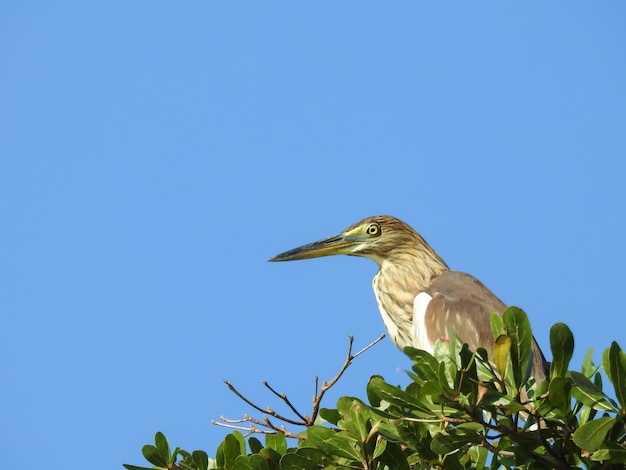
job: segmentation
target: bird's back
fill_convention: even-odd
[[[490,314],[494,312],[502,314],[507,306],[476,278],[466,273],[455,271],[447,271],[433,278],[426,291],[432,298],[429,305],[424,319],[426,328],[430,332],[429,339],[433,344],[440,336],[445,336],[450,328],[454,329],[455,335],[468,344],[474,350],[481,345],[490,351],[493,346],[493,338],[490,327]]]
[[[432,298],[427,308],[424,317],[424,325],[429,334],[429,339],[433,344],[439,337],[446,336],[451,327],[456,336],[474,351],[479,347],[484,347],[492,358],[494,341],[490,323],[490,317],[493,312],[502,315],[507,306],[496,295],[477,279],[469,274],[456,271],[446,271],[433,278],[426,291]],[[533,370],[532,375],[539,381],[545,377],[545,358],[533,337]]]

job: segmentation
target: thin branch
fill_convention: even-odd
[[[445,417],[431,419],[427,419],[407,417],[401,417],[400,419],[404,421],[408,421],[413,422],[434,424],[441,423],[453,423],[460,424],[469,423],[474,421],[470,419],[456,418],[452,418],[443,416]]]
[[[491,444],[486,438],[481,444],[483,446],[489,451],[496,455],[511,456],[515,456],[515,453],[511,451],[507,451],[499,449]]]
[[[247,415],[246,414],[244,419],[232,420],[221,416],[220,418],[223,422],[212,420],[212,424],[226,428],[245,432],[244,436],[246,437],[252,434],[273,434],[282,433],[287,437],[302,440],[306,440],[306,437],[294,433],[282,426],[280,428],[274,425],[270,421],[269,425],[253,418]],[[254,423],[247,426],[249,427],[239,426],[230,423]],[[262,427],[258,427],[254,426],[255,423],[256,424]]]
[[[299,412],[284,393],[279,393],[264,380],[263,385],[284,402],[287,406],[301,421],[294,420],[278,413],[270,407],[264,409],[254,403],[237,390],[228,380],[224,381],[230,391],[255,410],[264,414],[262,420],[253,418],[246,414],[243,419],[233,420],[220,416],[221,422],[212,420],[213,424],[246,432],[250,434],[256,433],[273,434],[280,432],[291,438],[306,439],[290,431],[283,426],[279,427],[271,421],[267,415],[289,424],[308,427],[313,425],[319,413],[322,399],[327,391],[341,378],[354,359],[372,347],[384,338],[386,334],[382,335],[356,353],[352,354],[353,336],[349,336],[349,344],[347,357],[339,371],[329,382],[324,382],[319,388],[319,378],[315,376],[315,392],[313,398],[313,410],[310,418],[305,414]],[[249,427],[235,426],[242,423],[249,423]]]
[[[383,339],[387,335],[383,334],[356,353],[352,355],[353,336],[349,335],[349,345],[346,360],[335,377],[328,382],[323,382],[319,394],[313,397],[313,411],[310,419],[313,424],[319,412],[321,401],[326,393],[339,379],[343,375],[354,359],[372,347]]]
[[[232,425],[222,422],[216,420],[212,420],[211,423],[217,426],[223,427],[224,428],[236,430],[241,431],[243,431],[247,434],[243,434],[246,436],[249,435],[250,431],[249,427],[238,426]]]
[[[299,422],[281,415],[276,412],[270,408],[263,409],[259,406],[255,404],[248,399],[242,394],[229,382],[226,380],[224,381],[230,390],[234,393],[241,399],[249,405],[258,411],[262,413],[266,413],[276,418],[286,422],[290,424],[299,425],[305,425],[305,422]]]
[[[267,381],[264,381],[263,384],[266,387],[274,394],[286,403],[286,404],[303,422],[307,422],[307,418],[300,413],[292,404],[285,393],[279,393],[274,390],[268,383]]]
[[[231,392],[232,392],[236,395],[242,400],[249,405],[258,411],[262,412],[263,413],[267,411],[263,409],[252,402],[240,393],[228,380],[224,380],[224,382],[227,386]]]
[[[383,334],[366,346],[352,356],[352,360],[353,359],[357,357],[372,347],[383,339],[384,339],[386,335],[384,332]]]
[[[307,440],[308,438],[292,432],[285,428],[285,426],[281,426],[280,432],[284,434],[285,436],[286,437],[301,440]]]

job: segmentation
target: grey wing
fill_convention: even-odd
[[[447,271],[434,278],[426,292],[432,297],[425,314],[424,322],[431,343],[442,337],[447,337],[451,328],[457,338],[466,343],[474,350],[478,347],[485,347],[491,355],[493,348],[493,338],[490,326],[490,315],[494,312],[501,314],[507,306],[478,280],[469,274],[455,271]]]
[[[507,306],[478,280],[469,274],[455,271],[447,271],[434,278],[426,292],[432,296],[425,313],[424,321],[429,340],[433,343],[441,337],[447,337],[451,327],[456,337],[469,345],[470,349],[475,350],[479,347],[484,347],[492,358],[494,342],[490,324],[490,315],[495,312],[501,315]],[[538,381],[544,379],[547,373],[547,363],[541,350],[533,337],[533,361],[532,374]]]

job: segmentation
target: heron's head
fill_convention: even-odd
[[[388,258],[395,252],[406,252],[406,250],[418,250],[424,247],[430,248],[419,234],[407,224],[391,216],[375,216],[364,219],[349,227],[337,235],[302,246],[277,255],[268,261],[288,261],[343,254],[346,255],[367,257],[373,260],[380,266],[384,260]]]

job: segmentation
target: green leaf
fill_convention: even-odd
[[[287,443],[285,437],[283,433],[278,433],[274,435],[270,434],[266,434],[265,441],[266,447],[274,450],[278,453],[282,455],[286,453],[287,447]]]
[[[257,454],[252,454],[254,455],[250,455],[250,464],[253,470],[270,470],[270,467],[268,463],[268,460],[266,459],[261,455]]]
[[[167,440],[163,433],[157,432],[155,435],[155,444],[156,448],[160,455],[166,462],[169,461],[170,455],[170,448]]]
[[[235,460],[235,469],[238,470],[252,470],[252,466],[250,461],[250,457],[246,455],[239,455]]]
[[[178,447],[176,447],[172,453],[169,460],[170,463],[169,463],[168,467],[173,467],[176,463],[180,455],[183,459],[190,456],[189,452],[182,450]]]
[[[437,396],[441,395],[443,393],[443,389],[438,381],[428,381],[424,383],[421,389],[421,393],[424,395]]]
[[[562,323],[555,323],[550,330],[550,344],[553,357],[550,368],[550,378],[561,377],[566,376],[573,353],[574,347],[574,340],[572,332],[566,324]]]
[[[473,441],[478,442],[482,440],[482,436],[478,433],[473,433],[471,432],[466,434],[448,434],[438,433],[434,438],[431,444],[431,450],[440,455],[445,455],[458,450],[465,446],[467,444]]]
[[[251,453],[255,454],[260,452],[263,447],[262,443],[258,439],[254,437],[250,437],[248,440],[248,444],[250,448]]]
[[[438,375],[439,363],[436,358],[426,351],[409,347],[405,347],[404,350],[405,354],[410,357],[414,363],[412,367],[413,371],[417,373],[419,377],[425,380],[431,380],[438,381]]]
[[[570,397],[571,383],[569,379],[565,377],[556,377],[549,382],[549,400],[552,405],[561,412],[562,416],[568,416],[571,410],[570,401]]]
[[[245,451],[242,453],[239,439],[234,435],[236,433],[232,433],[225,436],[223,443],[224,464],[224,468],[228,470],[236,469],[235,461],[237,457],[243,454],[245,455]]]
[[[337,403],[337,408],[342,417],[338,424],[341,429],[345,430],[362,441],[365,441],[368,436],[370,427],[369,424],[369,417],[370,419],[369,408],[365,404],[356,398],[346,397],[341,397]]]
[[[626,355],[617,342],[613,341],[611,344],[610,348],[604,351],[602,363],[606,373],[614,388],[619,402],[621,406],[621,411],[626,413]]]
[[[494,361],[497,370],[503,378],[506,374],[506,368],[509,361],[509,355],[511,347],[511,338],[508,336],[503,334],[498,336],[495,340],[494,349]]]
[[[241,455],[246,455],[246,444],[244,436],[238,431],[234,431],[230,434],[234,437],[235,437],[239,444],[239,451]]]
[[[492,313],[490,317],[490,324],[494,340],[501,335],[507,334],[506,333],[503,320],[501,316],[497,313]]]
[[[315,449],[303,448],[298,450],[294,453],[290,453],[285,455],[281,458],[280,465],[281,470],[316,470],[324,468],[321,453]],[[314,451],[318,452],[317,457],[312,458],[313,454],[307,453],[301,451]]]
[[[371,456],[375,459],[381,456],[385,451],[387,447],[388,441],[380,436],[380,434],[376,440],[375,448]]]
[[[516,307],[508,307],[503,314],[503,319],[508,336],[511,338],[511,359],[515,384],[518,389],[527,381],[530,374],[532,350],[532,332],[528,318],[524,311]]]
[[[400,437],[397,439],[392,436],[392,432],[388,432],[383,423],[379,428],[380,432],[386,439],[403,447],[413,450],[415,454],[419,455],[422,460],[429,461],[438,460],[438,455],[433,452],[430,447],[432,440],[432,435],[430,431],[434,426],[421,423],[411,423],[395,427],[395,433]]]
[[[339,410],[326,408],[321,408],[319,412],[319,416],[326,421],[332,424],[337,425],[338,421],[341,419],[341,416],[338,411]]]
[[[478,357],[481,361],[485,363],[489,362],[489,359],[487,350],[483,347],[479,347],[476,349],[476,353]]]
[[[377,387],[371,385],[374,380],[382,380],[384,383],[384,378],[379,375],[373,375],[370,379],[367,385],[366,390],[366,394],[369,402],[372,406],[377,407],[381,407],[381,397],[377,393]],[[336,425],[340,418],[340,416],[337,410],[331,410],[337,414],[337,421],[328,420],[328,421]],[[321,416],[321,410],[320,413]],[[332,417],[332,415],[329,416]]]
[[[456,453],[446,455],[443,461],[443,467],[447,470],[463,470],[464,468],[460,461],[460,455]]]
[[[475,405],[478,397],[478,385],[479,381],[478,376],[475,355],[469,348],[467,344],[464,344],[459,354],[461,361],[461,370],[459,374],[457,374],[457,379],[455,382],[455,389],[459,390],[462,394],[471,395],[472,405]]]
[[[486,349],[482,347],[478,347],[476,350],[476,355],[475,360],[477,367],[477,375],[479,379],[486,382],[490,382],[495,378],[492,369],[493,360],[489,359],[489,354]]]
[[[597,414],[597,411],[592,408],[588,406],[584,406],[580,410],[577,415],[579,426],[593,420]]]
[[[147,467],[142,467],[129,464],[123,464],[124,467],[128,470],[154,470],[154,467],[149,468]]]
[[[380,459],[381,463],[385,464],[388,468],[396,470],[409,470],[410,468],[409,463],[406,456],[399,445],[392,442],[382,441],[387,442],[385,450]]]
[[[602,377],[604,376],[598,372],[596,372],[593,376],[593,382],[598,388],[603,389],[603,381]]]
[[[431,417],[435,416],[434,412],[424,403],[417,398],[405,392],[399,388],[386,383],[383,378],[379,376],[371,377],[367,387],[368,391],[368,397],[375,397],[377,401],[384,400],[405,410],[410,410],[412,413],[421,415],[423,417]]]
[[[516,413],[523,412],[526,408],[522,404],[515,400],[511,400],[511,402],[507,404],[502,404],[501,406],[503,411],[506,416],[510,416]]]
[[[324,461],[324,453],[318,449],[307,447],[302,447],[297,449],[294,453],[306,459],[319,465],[323,465]]]
[[[271,448],[266,448],[262,449],[260,453],[258,454],[266,460],[270,468],[278,468],[280,460],[282,456],[278,452]]]
[[[405,428],[389,423],[385,422],[381,422],[378,428],[378,434],[380,435],[388,441],[395,442],[405,442],[405,438],[399,433]]]
[[[454,393],[453,384],[457,369],[450,361],[441,360],[439,363],[438,374],[439,379],[439,383],[443,388],[445,392]]]
[[[335,432],[325,427],[316,425],[307,428],[307,436],[310,444],[316,448],[321,450],[330,455],[360,461],[364,461],[363,457],[355,448],[352,444],[357,443],[356,439],[351,439],[344,434]]]
[[[612,442],[607,442],[604,446],[592,454],[591,460],[596,461],[604,461],[612,463],[626,463],[626,448],[619,444]]]
[[[607,417],[602,417],[584,424],[574,432],[573,437],[574,443],[583,450],[588,452],[597,450],[602,444],[607,434],[616,422],[615,418]]]
[[[225,444],[223,440],[219,445],[216,451],[215,456],[215,460],[217,464],[217,467],[221,469],[226,467],[225,466],[225,461],[224,450]]]
[[[456,425],[456,429],[465,433],[469,432],[472,433],[479,433],[483,431],[485,426],[481,423],[477,422],[469,422],[467,423],[463,423]]]
[[[203,451],[199,450],[195,450],[192,454],[192,459],[196,466],[198,470],[207,470],[209,466],[209,459],[207,453]]]
[[[574,385],[571,391],[572,396],[577,400],[583,404],[594,409],[602,411],[610,411],[617,412],[615,405],[606,395],[605,393],[594,384],[584,375],[575,371],[571,371],[570,376]]]
[[[592,360],[593,348],[589,348],[582,363],[581,370],[583,374],[588,378],[592,377],[596,371],[596,367]]]
[[[142,446],[142,453],[145,459],[157,467],[161,467],[166,468],[168,464],[168,460],[165,458],[163,458],[161,454],[155,446],[149,444]]]
[[[456,337],[453,330],[449,328],[447,339],[436,339],[433,349],[433,355],[440,363],[443,358],[449,358],[456,357]]]
[[[487,448],[482,446],[473,446],[468,450],[468,455],[469,461],[473,463],[472,468],[480,469],[484,469],[486,467],[487,459],[489,455],[489,452]]]

